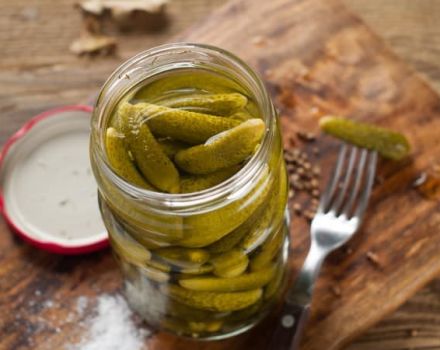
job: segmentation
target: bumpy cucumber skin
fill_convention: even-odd
[[[152,134],[147,124],[141,122],[140,118],[134,113],[124,112],[126,110],[119,110],[118,114],[120,119],[121,129],[127,139],[128,144],[138,167],[142,173],[154,186],[163,191],[173,193],[178,193],[180,184],[180,176],[172,161],[166,155]]]
[[[233,166],[210,174],[204,175],[188,175],[181,178],[180,187],[180,193],[189,193],[198,192],[212,187],[219,184],[238,172],[241,167],[239,166]]]
[[[285,238],[285,231],[283,226],[281,228],[273,232],[272,234],[262,246],[259,252],[251,259],[250,263],[250,267],[252,271],[257,271],[263,269],[267,266],[271,264],[272,260],[276,257],[281,248]]]
[[[188,267],[193,267],[204,264],[209,260],[210,256],[209,252],[205,250],[201,249],[196,249],[176,247],[157,249],[154,253],[166,261],[177,266]]]
[[[190,146],[186,144],[169,138],[159,138],[161,139],[157,139],[157,141],[161,147],[164,153],[172,160],[173,160],[175,155],[180,151],[185,149],[189,147]]]
[[[118,233],[111,233],[110,236],[110,240],[114,249],[122,256],[128,261],[134,265],[139,266],[144,266],[145,263],[151,259],[151,253],[146,249],[135,241],[128,237],[124,238]]]
[[[264,292],[264,300],[268,300],[273,298],[277,293],[277,292],[281,292],[283,283],[284,277],[286,270],[281,261],[280,262],[276,264],[276,270],[273,277],[270,282],[266,285]]]
[[[273,175],[278,178],[274,185],[275,187],[272,192],[268,203],[266,209],[255,222],[252,228],[242,240],[239,245],[240,248],[247,252],[251,252],[265,241],[274,229],[273,224],[281,223],[285,212],[287,197],[287,174],[284,162],[281,162],[277,175]]]
[[[134,105],[127,103],[123,103],[119,108],[119,113],[122,117],[127,114],[132,116],[136,119],[147,123],[154,135],[162,137],[169,137],[190,144],[195,145],[203,143],[211,137],[240,124],[240,121],[227,118],[170,108],[147,103],[138,103]]]
[[[261,177],[252,191],[242,198],[214,211],[191,216],[184,219],[184,235],[183,239],[179,241],[179,245],[186,247],[204,247],[217,241],[235,229],[248,219],[261,204],[265,201],[272,186],[272,182],[268,177],[268,172],[266,167],[266,171],[262,171]]]
[[[161,105],[173,108],[180,108],[184,109],[188,108],[193,111],[221,116],[227,116],[231,115],[240,109],[246,106],[247,102],[247,98],[241,94],[237,93],[228,93],[224,94],[194,94],[186,95],[180,98],[171,99]]]
[[[229,118],[241,121],[245,121],[251,119],[253,119],[252,115],[245,111],[239,111],[235,113],[230,115]]]
[[[410,144],[404,135],[390,130],[373,125],[354,121],[338,117],[328,116],[320,119],[319,125],[324,132],[360,147],[375,150],[385,158],[396,160],[400,160],[408,156],[411,150]]]
[[[170,285],[163,288],[164,293],[169,293],[170,296],[179,302],[198,309],[208,310],[222,312],[234,311],[243,309],[257,302],[262,296],[262,289],[255,289],[242,292],[228,292],[222,293],[193,291],[174,285]]]
[[[109,127],[106,132],[106,149],[107,157],[112,168],[120,177],[136,186],[150,190],[154,189],[142,176],[136,168],[133,162],[130,160],[123,135],[119,134],[115,128]]]
[[[217,256],[211,259],[211,263],[214,268],[213,272],[216,276],[223,277],[235,277],[243,273],[246,269],[248,265],[249,260],[246,254],[242,250],[234,249],[228,252]]]
[[[254,152],[256,147],[261,140],[265,130],[265,123],[260,119],[250,119],[232,129],[219,134],[208,140],[205,144],[192,147],[177,153],[175,157],[175,161],[180,168],[192,174],[208,174],[229,167],[239,164],[249,157]]]
[[[255,289],[260,288],[268,284],[272,279],[275,273],[276,268],[272,265],[258,271],[245,274],[236,277],[226,278],[206,277],[202,277],[191,279],[187,279],[179,281],[179,284],[183,287],[187,289],[198,291],[223,292],[235,292]]]

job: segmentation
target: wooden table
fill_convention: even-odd
[[[121,43],[118,57],[114,58],[88,60],[75,58],[66,49],[79,32],[79,16],[73,9],[73,0],[58,1],[55,6],[51,0],[43,0],[33,3],[26,0],[8,1],[1,0],[2,16],[0,23],[0,42],[2,46],[0,65],[0,145],[20,125],[30,117],[43,110],[59,105],[85,101],[97,89],[115,66],[139,50],[167,40],[225,1],[221,0],[175,0],[169,9],[171,25],[160,33],[147,35],[130,35]],[[367,2],[346,0],[347,4],[359,12],[376,32],[384,36],[394,49],[428,77],[440,93],[440,65],[437,61],[440,45],[440,28],[437,22],[440,15],[440,2],[433,0],[420,0],[416,2],[411,0],[371,0]],[[440,280],[436,280],[416,295],[397,311],[350,346],[351,350],[376,349],[440,349]],[[61,273],[80,263],[80,259],[52,259],[47,255],[29,249],[6,233],[5,223],[0,222],[0,258],[7,273],[7,256],[13,246],[13,254],[24,255],[23,269],[32,268],[32,274],[37,274],[46,268]],[[108,257],[99,254],[95,258],[98,270]],[[0,319],[0,337],[7,337],[7,325],[2,324]],[[50,288],[50,281],[43,279],[36,288]],[[33,347],[29,343],[15,344],[14,348],[27,349]],[[36,255],[31,268],[25,256],[30,254]],[[31,295],[19,295],[18,302]],[[0,279],[0,302],[3,291]],[[87,276],[77,276],[78,282]],[[74,296],[74,284],[65,288],[72,288]],[[15,293],[12,289],[4,293]],[[17,284],[27,282],[17,280]]]

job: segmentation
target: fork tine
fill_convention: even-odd
[[[332,177],[328,185],[321,198],[319,207],[317,212],[326,212],[329,204],[337,185],[340,175],[343,163],[344,163],[345,156],[347,152],[347,148],[346,144],[342,144],[340,148],[339,155],[333,172]]]
[[[355,216],[360,220],[362,218],[368,203],[374,181],[376,171],[377,161],[377,151],[369,151],[370,158],[367,171],[366,179],[366,183],[363,191],[360,197],[359,203],[358,207],[355,212]]]
[[[341,213],[346,215],[344,216],[349,217],[350,210],[359,192],[359,191],[363,176],[367,158],[368,154],[368,150],[364,149],[361,152],[360,156],[359,165],[358,165],[355,177],[355,183],[352,191],[348,200],[342,209]]]
[[[337,195],[331,207],[335,212],[336,215],[339,215],[339,212],[345,198],[350,187],[351,179],[354,172],[354,166],[356,162],[356,159],[358,151],[357,147],[352,147],[351,149],[348,166],[343,180],[343,185],[341,189]]]

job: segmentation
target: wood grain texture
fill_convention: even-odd
[[[429,257],[419,256],[421,251],[438,249],[438,205],[423,202],[410,187],[411,180],[439,154],[438,147],[433,147],[426,133],[438,130],[438,103],[434,93],[402,64],[355,19],[335,2],[295,1],[283,8],[281,0],[263,6],[275,6],[272,11],[264,12],[265,7],[246,11],[247,7],[233,6],[226,18],[217,13],[213,19],[228,28],[213,38],[196,29],[190,37],[203,39],[230,48],[248,60],[262,73],[266,72],[269,85],[283,114],[286,127],[291,127],[290,119],[312,130],[318,110],[349,113],[359,118],[373,118],[378,122],[413,131],[413,120],[424,121],[411,136],[416,146],[416,159],[413,163],[384,168],[385,183],[376,188],[371,218],[362,235],[352,243],[353,253],[348,256],[342,251],[332,257],[324,273],[316,299],[334,310],[348,298],[353,301],[351,309],[345,309],[351,322],[344,322],[323,316],[316,310],[315,322],[325,333],[309,348],[328,349],[325,332],[330,332],[332,324],[340,331],[326,336],[337,337],[350,325],[363,328],[375,321],[370,310],[389,311],[415,290],[414,284],[421,285],[439,264],[434,260],[425,275],[410,280],[402,278],[416,267],[410,263],[415,257],[420,265],[429,263]],[[103,60],[78,60],[66,52],[69,42],[76,34],[78,19],[69,5],[56,7],[49,1],[30,1],[2,2],[0,39],[4,46],[0,63],[0,144],[14,130],[32,115],[53,106],[87,100],[120,61],[143,48],[165,40],[222,1],[203,2],[195,13],[180,20],[180,14],[190,2],[174,1],[180,5],[171,9],[176,22],[164,32],[153,36],[132,36],[121,44],[120,57]],[[108,252],[80,258],[61,258],[37,251],[8,235],[4,223],[0,221],[0,304],[6,312],[0,318],[0,349],[57,349],[78,339],[84,330],[81,317],[75,313],[76,298],[84,294],[92,299],[101,293],[118,291],[119,275]],[[351,346],[350,349],[439,349],[439,285],[434,283],[413,298],[402,308]],[[422,32],[410,30],[405,41],[398,25],[390,26],[393,20],[392,1],[370,1],[368,5],[346,0],[371,15],[369,24],[378,24],[377,31],[394,28],[388,38],[402,37],[390,42],[411,60],[417,56],[411,49],[411,40],[419,52],[423,48],[415,44]],[[150,349],[194,348],[199,349],[232,349],[263,348],[269,320],[256,330],[236,339],[208,345],[186,341],[176,343],[176,338],[163,334],[151,338],[148,342]],[[304,252],[306,225],[296,217],[294,224],[295,264],[299,263]],[[376,304],[369,304],[359,295],[353,300],[346,285],[358,286],[378,296]],[[365,253],[372,246],[382,261],[391,264],[382,271],[368,263]],[[389,206],[389,210],[405,213],[417,207],[415,216],[403,215],[401,222],[393,222],[380,209]],[[417,8],[405,0],[394,4],[394,15],[405,3],[410,10],[402,12],[402,19],[415,18]],[[279,12],[284,13],[270,36],[264,32],[270,25],[262,20]],[[431,54],[422,56],[420,68],[435,78],[436,68],[434,59],[427,70]],[[399,228],[401,234],[389,250],[389,236],[384,235],[382,227]],[[399,252],[409,246],[418,247],[399,269],[395,267],[401,256]],[[330,292],[330,279],[340,280],[343,293],[341,299]],[[371,44],[370,39],[375,43],[359,63],[353,54],[353,48],[363,53],[365,43]],[[385,310],[379,301],[395,294],[401,298]],[[267,39],[267,45],[255,46],[251,38],[262,33]],[[386,288],[393,280],[404,281],[403,292]],[[424,10],[425,19],[440,9],[432,3],[430,11]],[[435,211],[421,225],[417,223],[430,209]],[[57,25],[64,25],[62,35],[52,35]],[[294,108],[285,108],[292,96],[296,103]],[[37,9],[37,18],[33,19],[29,6]],[[422,47],[438,48],[434,40]],[[354,28],[353,34],[343,31],[344,26]],[[252,16],[243,21],[243,10]],[[435,28],[427,26],[426,33],[435,32]],[[363,317],[365,308],[369,317],[366,323]],[[351,100],[352,88],[359,88]],[[315,29],[316,19],[324,21]],[[238,31],[235,35],[229,30],[235,26]],[[380,240],[371,240],[380,231]],[[269,79],[268,68],[274,73]],[[318,41],[311,40],[318,33]],[[236,21],[230,16],[241,16]],[[337,22],[350,17],[348,22]],[[324,146],[329,140],[320,140]],[[320,16],[311,15],[317,10]],[[366,72],[359,72],[359,65]]]

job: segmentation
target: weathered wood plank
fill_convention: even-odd
[[[0,62],[0,109],[1,113],[0,144],[14,130],[32,115],[56,105],[86,101],[121,60],[138,51],[140,41],[146,47],[160,42],[193,21],[188,17],[158,36],[132,36],[122,44],[120,58],[94,61],[78,60],[67,53],[67,46],[77,33],[78,17],[72,16],[73,11],[68,6],[54,7],[53,2],[43,1],[35,6],[24,0],[2,6],[3,17],[8,21],[0,21],[0,42],[5,43]],[[285,125],[288,130],[292,119],[297,125],[315,127],[310,120],[310,106],[317,106],[324,111],[353,112],[358,118],[369,118],[374,114],[377,121],[386,123],[386,119],[403,111],[402,116],[395,121],[398,127],[407,128],[412,118],[419,118],[430,126],[432,115],[428,107],[438,97],[425,91],[430,90],[401,64],[394,68],[386,60],[396,61],[389,53],[379,54],[383,71],[367,67],[380,80],[385,81],[385,88],[367,101],[364,95],[345,102],[352,86],[348,82],[330,89],[331,85],[343,79],[362,80],[364,73],[349,72],[343,69],[347,62],[332,72],[333,67],[296,50],[313,52],[320,43],[307,44],[313,37],[310,31],[315,17],[287,16],[292,13],[286,10],[281,22],[291,20],[294,28],[284,29],[268,41],[268,46],[254,46],[251,39],[268,28],[262,21],[239,24],[241,35],[236,38],[242,42],[229,47],[254,64],[263,73],[275,63],[288,61],[289,54],[297,58],[292,67],[282,66],[268,81],[275,96],[278,89],[287,86],[298,104],[293,111],[276,99],[283,112]],[[61,322],[75,308],[75,298],[81,295],[94,296],[103,292],[111,292],[119,289],[119,275],[108,252],[84,258],[58,258],[35,250],[10,237],[1,221],[0,258],[0,305],[11,313],[0,319],[0,347],[8,349],[46,349],[61,348],[78,337],[77,319],[75,313],[70,322]],[[435,30],[438,26],[428,24],[440,7],[433,5],[432,0],[420,0],[421,7],[429,7],[430,11],[424,10],[423,19],[417,16],[418,7],[405,0],[396,5],[395,1],[380,1],[380,11],[374,12],[376,0],[364,4],[354,1],[347,1],[371,15],[369,22],[379,33],[387,27],[391,44],[420,68],[435,78],[438,71],[434,58],[437,49]],[[415,297],[403,308],[355,344],[350,349],[376,349],[439,348],[438,331],[440,327],[437,283],[432,285]],[[370,231],[376,228],[376,223],[365,227],[366,236],[353,243],[354,253],[339,264],[342,252],[334,256],[325,271],[325,276],[342,281],[343,297],[338,299],[329,292],[327,280],[320,282],[320,292],[326,295],[317,299],[337,309],[346,297],[346,278],[360,275],[366,260],[364,253],[369,246]],[[409,187],[402,186],[402,178],[408,185],[414,176],[431,161],[423,156],[431,144],[427,143],[416,143],[421,153],[411,169],[405,164],[398,168],[385,168],[386,183],[375,190],[384,192],[383,206],[391,206],[396,202],[392,191],[397,190],[399,198],[404,198]],[[382,251],[381,244],[388,244],[384,236],[374,244],[375,251],[384,262],[398,263],[400,249],[420,241],[422,251],[438,233],[438,227],[428,223],[417,228],[415,223],[401,223],[403,240],[394,249]],[[258,330],[237,339],[209,345],[210,349],[261,347],[265,333],[263,324]],[[366,40],[370,37],[357,27],[359,21],[354,21],[355,33],[334,41],[329,50],[342,50],[343,61],[357,60],[351,53],[358,39]],[[175,343],[176,339],[165,335],[151,339],[150,347],[160,349],[174,349],[180,347],[203,348],[203,345],[189,342]],[[397,88],[398,97],[402,90],[407,92],[395,107],[387,98],[390,88],[402,79],[403,72],[408,72],[407,88]],[[371,281],[383,283],[382,279],[401,279],[400,271],[378,271],[368,264]],[[301,81],[301,74],[282,80],[285,71],[299,72],[313,64],[316,71],[310,82]],[[406,37],[402,35],[394,17],[400,11],[400,20],[411,27]],[[355,299],[352,311],[355,326],[362,313],[358,306],[365,307],[362,302]],[[277,48],[272,47],[278,39],[286,43],[296,42],[285,55],[280,53],[282,45]],[[38,8],[37,20],[38,35],[29,18],[29,6]],[[395,210],[403,211],[418,203],[417,194],[410,191],[408,204]],[[172,14],[177,19],[188,2],[176,1],[180,7],[173,7]],[[426,37],[431,40],[420,40],[423,36],[417,21],[426,21]],[[209,41],[228,47],[228,38],[216,37]],[[48,310],[39,305],[48,300],[54,300],[58,306]],[[306,232],[305,224],[297,220],[295,232]],[[52,25],[64,28],[63,35],[54,36]],[[370,280],[364,281],[354,278],[350,281],[368,288]],[[305,250],[296,246],[297,264]],[[323,89],[314,90],[313,81],[326,85]],[[384,297],[398,293],[392,290],[377,294]],[[418,104],[412,114],[405,110],[413,104]],[[417,209],[417,215],[429,209],[424,205]],[[319,325],[337,322],[337,319],[323,320]],[[419,55],[421,48],[429,47],[428,54]],[[438,148],[433,148],[429,153],[439,156]],[[372,80],[362,87],[367,93]],[[406,273],[412,267],[408,264],[402,267]],[[295,2],[304,8],[308,1]],[[202,5],[195,12],[200,14],[205,10]],[[307,19],[308,25],[301,29],[300,24]],[[401,177],[393,175],[399,170],[403,170]],[[276,55],[266,58],[271,49]],[[417,96],[408,97],[412,91],[417,91]],[[425,137],[424,132],[418,133],[414,137]],[[413,239],[412,234],[416,230],[418,240]],[[60,333],[53,325],[59,322]],[[382,225],[387,226],[392,220],[388,219]],[[371,212],[374,218],[380,209]],[[430,262],[421,258],[419,264]],[[417,334],[408,331],[412,329],[419,330]],[[384,47],[374,45],[380,52]],[[436,218],[434,211],[428,219]],[[373,200],[377,201],[381,198],[377,194]],[[343,9],[337,6],[331,12]],[[324,348],[321,337],[320,349]],[[405,44],[412,41],[414,46]],[[388,78],[386,72],[393,73]]]

